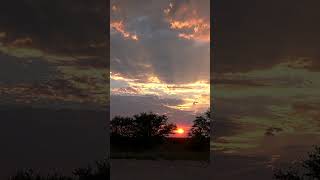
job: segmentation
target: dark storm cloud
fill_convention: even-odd
[[[27,81],[20,78],[18,82],[12,83],[0,83],[0,91],[1,105],[5,105],[14,104],[19,105],[32,104],[34,106],[51,107],[55,105],[60,105],[60,107],[68,107],[64,105],[74,104],[74,108],[77,108],[77,104],[82,103],[92,104],[93,95],[79,88],[74,87],[68,80],[61,79],[41,80],[34,79]]]
[[[103,71],[107,72],[109,64],[107,60],[108,51],[107,46],[109,38],[108,18],[109,2],[101,0],[88,1],[82,0],[78,1],[72,0],[62,1],[64,0],[52,1],[30,0],[14,1],[5,1],[1,3],[0,10],[0,70],[1,98],[7,95],[12,96],[11,102],[21,101],[26,103],[31,102],[63,102],[74,103],[88,101],[92,103],[99,103],[102,99],[106,100],[107,93],[102,93],[105,89],[107,76],[100,75]]]
[[[264,86],[264,84],[262,83],[251,80],[235,79],[230,79],[218,78],[214,78],[212,83],[216,85],[218,84],[227,85],[233,85],[250,86]]]
[[[65,62],[61,63],[61,65],[68,66],[75,66],[81,68],[81,67],[86,68],[95,68],[99,69],[104,68],[108,68],[108,62],[105,57],[87,57],[89,58],[78,59],[75,61]]]
[[[235,117],[252,116],[256,116],[269,117],[270,115],[270,111],[266,107],[270,105],[280,105],[288,103],[288,100],[284,98],[285,99],[280,99],[269,97],[264,97],[260,96],[258,97],[254,97],[232,98],[223,98],[217,97],[215,100],[215,106],[217,111],[216,112],[217,116],[226,118]]]
[[[158,14],[163,12],[163,8],[167,7],[169,4],[170,0],[161,0],[163,1],[155,0],[134,0],[136,1],[128,0],[111,0],[110,2],[111,6],[114,5],[119,9],[114,13],[111,13],[110,16],[111,16],[111,20],[116,20],[120,18],[122,19],[125,18],[130,18],[130,16],[136,17],[140,16],[144,16],[153,17],[159,16],[160,15]]]
[[[55,70],[51,67],[45,62],[37,60],[36,61],[28,62],[28,60],[22,60],[19,58],[14,57],[0,54],[0,84],[26,83],[43,82],[52,78],[55,74]]]
[[[241,125],[233,120],[227,117],[224,117],[216,116],[214,121],[211,124],[212,131],[211,132],[211,137],[212,137],[211,141],[214,142],[219,142],[219,138],[221,137],[230,136],[237,134],[239,132],[239,128],[241,128]]]
[[[318,22],[320,15],[318,9],[320,2],[315,0],[305,1],[297,0],[289,1],[280,1],[274,0],[266,1],[244,0],[246,1],[229,0],[224,1],[213,1],[214,5],[215,27],[216,50],[214,66],[214,71],[222,73],[225,72],[231,72],[248,71],[253,69],[257,69],[267,68],[280,62],[282,56],[294,56],[313,57],[314,64],[313,68],[317,67],[319,69],[320,62],[317,60],[320,56],[318,49],[318,43],[320,39],[319,31],[320,27]]]
[[[6,36],[4,44],[9,44],[16,41],[18,39],[25,39],[27,38],[33,42],[27,45],[30,46],[52,52],[65,53],[104,54],[106,51],[106,44],[108,25],[107,2],[102,0],[88,1],[82,0],[78,1],[72,0],[62,1],[64,0],[52,1],[33,0],[15,1],[7,0],[0,3],[0,32],[5,32]]]
[[[111,21],[123,20],[127,31],[132,33],[136,33],[139,38],[138,42],[123,38],[119,33],[111,34],[111,66],[112,70],[128,77],[137,77],[141,78],[152,73],[167,83],[184,83],[193,82],[200,79],[207,79],[209,76],[209,44],[204,44],[198,43],[188,40],[178,38],[178,32],[169,28],[170,24],[166,20],[163,10],[169,6],[169,1],[145,1],[138,2],[126,1],[113,2],[119,9],[119,13],[115,12],[111,17]],[[208,1],[203,1],[199,4],[209,5]],[[209,16],[209,11],[202,13]],[[120,14],[123,10],[124,14]],[[179,4],[183,4],[181,1]]]

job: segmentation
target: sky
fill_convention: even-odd
[[[20,106],[30,106],[50,108],[68,108],[101,109],[106,107],[108,100],[108,70],[107,49],[108,35],[104,25],[108,22],[107,10],[105,1],[98,0],[93,3],[82,1],[57,1],[49,3],[37,0],[35,1],[26,1],[20,2],[18,7],[13,1],[4,1],[0,9],[0,91],[1,105]]]
[[[200,1],[194,0],[138,0],[134,1],[128,0],[112,0],[110,8],[110,75],[111,96],[110,98],[111,118],[116,115],[129,116],[138,113],[151,111],[157,113],[167,115],[170,121],[176,123],[178,126],[189,127],[196,115],[201,114],[209,108],[210,104],[210,6],[210,0],[204,0]]]
[[[320,139],[319,103],[320,97],[320,88],[319,43],[320,37],[319,33],[320,27],[317,21],[320,17],[316,7],[320,5],[318,1],[258,1],[248,0],[243,1],[227,0],[214,2],[214,15],[216,20],[215,31],[215,44],[214,67],[211,75],[213,84],[213,95],[215,111],[212,149],[226,153],[249,155],[267,155],[271,159],[288,158],[295,159],[311,149],[311,145],[318,144]]]

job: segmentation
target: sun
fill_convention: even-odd
[[[184,129],[180,128],[179,127],[176,131],[176,133],[181,134],[183,134],[184,133]]]

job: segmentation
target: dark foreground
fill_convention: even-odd
[[[201,149],[192,149],[194,148],[190,138],[167,138],[164,142],[151,148],[147,148],[142,146],[138,147],[134,144],[130,144],[130,142],[124,142],[120,144],[111,144],[111,158],[116,159],[134,159],[155,160],[185,160],[206,161],[210,161],[210,142],[203,142],[201,145],[205,147]]]
[[[111,160],[111,180],[139,180],[143,179],[162,180],[164,179],[169,180],[193,180],[197,179],[210,180],[235,180],[233,179],[242,180],[268,180],[272,179],[272,170],[268,165],[269,159],[265,158],[254,158],[239,156],[211,154],[214,158],[210,163],[201,161],[178,161],[160,160],[156,161],[148,160],[125,160],[115,159]]]
[[[0,114],[1,123],[0,130],[0,140],[1,144],[0,153],[0,180],[4,179],[13,174],[19,169],[26,168],[32,168],[45,173],[54,169],[67,175],[70,175],[73,169],[87,166],[95,161],[104,159],[107,155],[107,150],[108,138],[104,127],[106,123],[107,113],[102,111],[68,110],[39,109],[33,108],[22,108],[0,107]]]

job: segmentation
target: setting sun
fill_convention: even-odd
[[[183,134],[184,133],[184,129],[180,128],[179,127],[176,131],[177,134]]]

